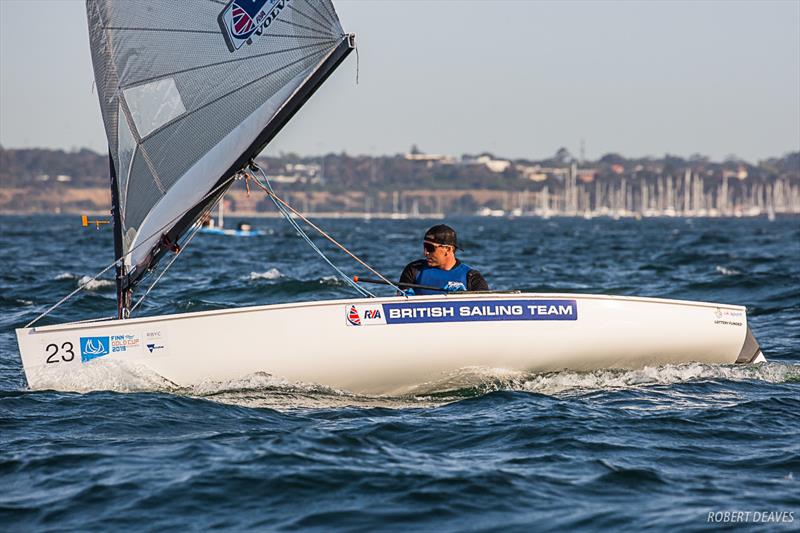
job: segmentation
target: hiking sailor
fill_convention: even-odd
[[[407,283],[442,288],[449,292],[462,291],[489,291],[488,285],[480,273],[457,259],[455,255],[457,249],[461,249],[458,245],[455,230],[446,225],[440,224],[429,229],[425,234],[423,242],[425,259],[414,261],[405,267],[400,278],[400,283]],[[406,290],[406,294],[412,295],[435,294],[441,294],[441,291],[433,291],[418,288]]]

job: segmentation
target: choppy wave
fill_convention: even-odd
[[[741,275],[742,273],[738,270],[732,268],[728,268],[718,265],[715,268],[716,272],[724,276],[732,276]]]
[[[284,277],[283,273],[276,268],[271,268],[266,271],[262,272],[250,272],[248,279],[251,280],[259,280],[263,279],[268,280],[275,280]]]
[[[87,290],[91,291],[113,287],[115,286],[115,282],[111,280],[101,279],[94,279],[89,276],[82,276],[78,281],[78,286],[80,286]]]

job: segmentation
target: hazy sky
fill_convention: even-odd
[[[800,149],[800,0],[744,2],[458,1],[334,1],[345,29],[358,34],[360,78],[356,86],[356,54],[352,54],[266,151],[316,154],[329,151],[380,154],[404,152],[415,142],[424,152],[460,155],[487,150],[503,156],[537,158],[550,155],[563,145],[577,155],[583,138],[588,159],[613,151],[628,156],[701,153],[719,160],[732,153],[751,161]],[[92,79],[84,3],[76,0],[0,0],[0,143],[5,147],[89,148],[105,152],[106,143]]]

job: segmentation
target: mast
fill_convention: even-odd
[[[122,235],[123,229],[121,219],[121,211],[119,203],[119,197],[116,171],[113,159],[109,152],[109,163],[111,187],[112,210],[115,260],[119,262],[115,265],[116,277],[117,301],[117,319],[127,318],[130,312],[131,298],[131,292],[127,282],[127,276],[123,258],[123,244]]]

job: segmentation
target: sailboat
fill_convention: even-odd
[[[130,315],[159,278],[144,290],[165,257],[174,261],[193,236],[198,223],[237,178],[251,179],[257,170],[252,161],[355,47],[355,35],[344,32],[330,0],[206,0],[177,5],[171,0],[87,0],[87,16],[96,83],[109,146],[114,235],[114,263],[117,298],[117,318],[21,328],[16,333],[27,382],[31,389],[114,389],[121,371],[146,372],[182,388],[205,382],[225,382],[261,372],[296,382],[314,383],[364,394],[401,394],[463,368],[485,368],[524,371],[587,370],[681,363],[744,364],[765,361],[749,329],[744,306],[604,295],[497,292],[375,297],[354,283],[358,295],[348,299],[299,302],[135,318]],[[267,186],[266,190],[284,215],[287,208]]]

